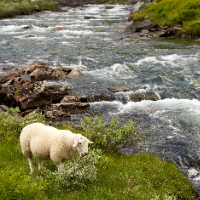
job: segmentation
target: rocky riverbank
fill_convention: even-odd
[[[51,80],[55,81],[59,80],[76,79],[82,79],[87,78],[79,70],[75,70],[71,68],[66,68],[61,66],[54,68],[50,66],[46,63],[40,62],[36,62],[25,68],[17,68],[11,69],[2,66],[0,70],[6,70],[7,73],[4,76],[0,77],[0,99],[1,111],[4,112],[10,107],[19,107],[21,111],[20,115],[24,116],[32,112],[34,112],[39,108],[43,112],[47,119],[54,121],[70,120],[72,114],[83,113],[89,111],[90,107],[90,102],[103,101],[112,101],[116,100],[115,93],[121,91],[127,91],[130,89],[127,87],[122,87],[110,88],[110,93],[108,94],[100,93],[102,94],[96,94],[84,95],[86,94],[72,95],[71,90],[67,85],[62,87],[54,86],[47,81]],[[144,100],[150,100],[155,101],[160,98],[154,93],[150,91],[145,91],[142,93],[140,92],[132,94],[130,97],[131,100],[136,102]]]

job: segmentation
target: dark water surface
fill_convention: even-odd
[[[86,77],[76,80],[70,79],[63,81],[51,82],[55,85],[70,85],[74,94],[87,94],[104,93],[113,96],[113,101],[104,101],[91,103],[91,110],[89,114],[105,114],[107,120],[114,116],[119,117],[122,122],[132,119],[138,122],[143,132],[149,133],[146,137],[144,143],[140,144],[136,147],[130,147],[119,150],[124,153],[131,154],[138,151],[155,153],[176,164],[182,170],[188,169],[193,167],[199,170],[200,162],[200,51],[200,39],[154,39],[138,38],[137,35],[129,33],[118,33],[114,31],[127,27],[130,23],[126,21],[129,15],[128,6],[124,5],[114,5],[114,9],[105,9],[105,5],[89,5],[85,7],[71,8],[64,8],[67,12],[59,13],[54,13],[49,11],[34,15],[26,16],[21,16],[11,19],[5,19],[0,21],[0,66],[9,66],[14,68],[18,66],[26,67],[35,61],[41,61],[46,62],[52,67],[56,67],[60,65],[64,67],[71,67],[81,71]],[[134,102],[131,97],[138,93],[144,93],[149,91],[157,97],[157,101],[145,100],[138,102]],[[123,92],[111,93],[110,89],[117,87],[129,87],[128,91]],[[52,32],[51,29],[56,27],[63,27],[67,30]],[[192,180],[198,190],[200,176]],[[78,121],[80,116],[75,115],[72,120],[74,123]],[[144,43],[138,44],[132,43],[139,39]],[[7,71],[0,71],[0,76],[4,75]],[[85,20],[85,16],[92,16],[93,18]],[[36,37],[24,38],[27,35],[33,35]],[[30,29],[24,28],[30,25],[34,27]]]

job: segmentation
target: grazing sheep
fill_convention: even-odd
[[[53,127],[45,125],[41,123],[34,123],[24,127],[20,135],[20,141],[21,147],[23,154],[27,156],[29,161],[30,169],[31,173],[34,173],[32,154],[38,159],[38,168],[41,172],[42,168],[42,160],[52,160],[60,169],[63,165],[65,160],[69,160],[73,158],[78,151],[82,157],[88,154],[88,144],[92,142],[85,137],[80,134],[75,134],[68,130],[59,130]]]

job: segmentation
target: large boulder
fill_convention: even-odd
[[[153,22],[149,20],[142,20],[144,21],[139,21],[135,22],[133,21],[131,25],[126,28],[125,31],[130,32],[140,32],[144,30],[147,30],[151,32],[157,31],[159,30],[159,26]]]
[[[69,94],[69,90],[65,91],[55,89],[51,84],[44,84],[43,82],[39,81],[25,86],[16,91],[15,96],[14,96],[19,105],[21,110],[25,110],[32,109],[45,106],[45,105],[49,105],[54,101],[56,102],[62,99],[65,95]]]

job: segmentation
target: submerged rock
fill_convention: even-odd
[[[51,29],[51,31],[59,31],[66,30],[66,28],[62,27],[59,27]]]

